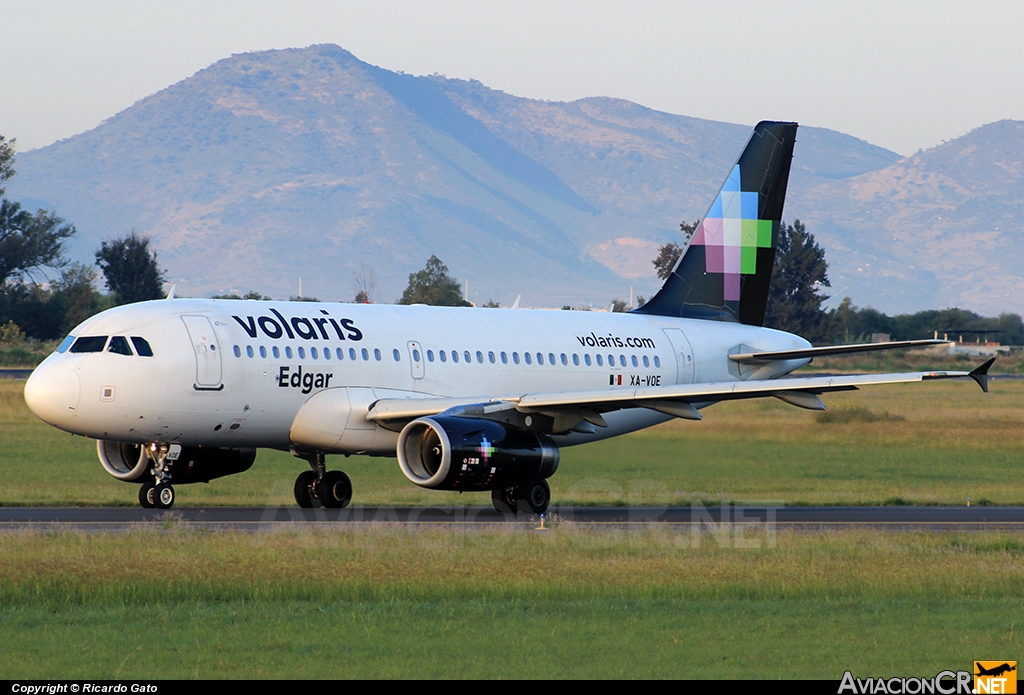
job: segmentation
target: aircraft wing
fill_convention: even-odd
[[[987,372],[994,358],[972,371],[942,371],[855,375],[803,377],[716,383],[686,384],[660,387],[606,388],[598,390],[524,394],[496,397],[483,401],[479,398],[382,399],[372,405],[367,416],[370,421],[397,421],[438,414],[450,409],[473,405],[482,408],[482,414],[511,406],[526,412],[556,413],[574,409],[584,419],[600,426],[604,424],[599,413],[631,407],[644,407],[690,419],[700,419],[700,414],[692,404],[773,396],[791,404],[820,411],[825,407],[817,396],[822,393],[857,389],[863,386],[916,382],[954,378],[973,378],[986,393],[988,389]]]
[[[734,362],[743,363],[761,364],[773,361],[800,359],[864,352],[921,347],[948,344],[949,341],[934,339],[920,340],[894,341],[887,342],[814,347],[803,349],[780,351],[768,351],[741,353],[728,355],[729,359]]]

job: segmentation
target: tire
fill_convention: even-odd
[[[335,508],[340,509],[348,506],[352,496],[352,485],[348,476],[343,471],[327,471],[318,485],[318,496],[322,505],[326,508]]]
[[[140,485],[139,494],[139,501],[141,508],[150,509],[156,508],[156,500],[154,492],[156,485],[155,480],[147,480]]]
[[[518,506],[521,511],[525,511],[529,510],[536,514],[543,514],[548,508],[550,501],[550,489],[548,483],[543,479],[519,486],[518,491]]]
[[[504,515],[515,515],[517,510],[517,501],[516,496],[512,493],[514,489],[506,488],[492,490],[492,505],[496,511]]]
[[[316,474],[311,470],[302,472],[297,478],[294,487],[294,495],[297,505],[301,508],[313,508],[316,499],[313,492],[313,485],[316,480]]]
[[[167,483],[162,483],[155,486],[153,493],[155,507],[159,509],[169,509],[173,506],[175,499],[175,492],[173,486]]]

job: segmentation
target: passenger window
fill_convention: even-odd
[[[650,366],[649,359],[645,354],[642,359],[643,360],[643,364],[645,368]]]
[[[526,352],[525,354],[524,352],[524,358],[527,365],[532,364],[532,361],[530,353]]]
[[[279,359],[280,357],[280,351],[278,347],[273,345],[272,350],[272,354],[275,359]]]
[[[305,352],[304,347],[299,347],[297,348],[298,352],[298,355],[299,359],[305,359]]]
[[[488,357],[489,361],[491,364],[495,364],[496,360],[495,355],[492,350],[488,352]]]
[[[362,358],[365,362],[369,360],[369,356],[368,351],[365,347],[361,349],[361,354]]]
[[[292,359],[293,357],[293,352],[291,347],[290,346],[286,346],[285,350],[285,354],[287,359]]]
[[[259,348],[259,352],[262,359],[267,357],[267,352],[265,347],[261,345]]]
[[[247,346],[246,347],[246,353],[249,358],[253,358],[254,356],[254,352],[251,345]]]
[[[349,348],[349,356],[352,361],[356,361],[356,352],[354,348]]]
[[[336,356],[339,361],[342,361],[344,358],[344,350],[339,347],[340,348],[336,348]]]
[[[434,360],[434,356],[432,350],[427,350],[426,354],[427,356],[427,360],[432,363]]]
[[[325,360],[330,360],[331,358],[331,352],[329,348],[324,348],[323,351],[323,356]]]
[[[561,364],[566,367],[568,363],[566,354],[565,353],[561,353],[560,358]]]
[[[536,356],[537,361],[538,365],[543,365],[544,363],[544,359],[542,353],[537,353]]]
[[[517,352],[513,352],[512,355],[513,361],[515,364],[519,364],[519,356]]]
[[[661,365],[660,362],[660,357],[658,356],[654,356],[654,363],[655,367],[659,367],[659,369]]]
[[[467,364],[472,362],[471,357],[469,351],[464,351],[463,356],[464,356],[464,360]]]
[[[136,354],[143,357],[153,357],[153,352],[148,342],[144,338],[137,336],[132,336],[131,341],[135,348]]]
[[[584,355],[584,361],[586,365],[587,366],[591,366],[591,358],[589,354],[589,353]]]
[[[548,360],[550,365],[554,366],[556,364],[554,354],[549,352],[548,356]]]
[[[416,363],[420,362],[420,354],[418,350],[414,349],[413,352],[413,358]]]
[[[603,366],[603,357],[599,354],[595,355],[597,366]]]
[[[400,354],[398,349],[393,349],[393,355],[394,361],[399,362],[400,360]],[[416,357],[415,358],[417,362],[418,360],[418,352]]]
[[[107,336],[83,336],[76,340],[70,349],[70,353],[85,353],[102,352],[107,342]]]
[[[318,351],[316,347],[312,347],[310,351],[312,359],[316,360],[317,358],[318,360]]]
[[[68,335],[60,344],[56,349],[56,353],[63,353],[67,351],[69,347],[73,344],[75,340],[74,336]]]
[[[507,355],[503,350],[500,354],[502,364],[507,364],[508,362]]]
[[[614,367],[615,365],[615,359],[614,355],[609,354],[608,357],[608,366],[610,367]]]
[[[234,356],[235,354],[236,358],[241,356],[241,352],[239,347],[240,346],[236,345],[233,348]]]
[[[623,367],[627,366],[626,365],[626,360],[625,355],[620,354],[620,359],[619,357],[620,365]]]
[[[443,363],[447,362],[447,354],[444,350],[440,350],[438,354],[441,362]]]
[[[453,350],[451,352],[451,356],[453,363],[457,363],[459,361],[459,357],[457,351]]]
[[[374,357],[376,361],[381,361],[382,357],[381,351],[377,348],[375,348],[374,351]]]
[[[477,350],[476,355],[477,362],[482,364],[483,362],[483,356],[481,352]]]
[[[580,361],[578,355],[574,353],[572,357],[573,363],[576,367],[580,365]]]
[[[126,338],[122,336],[114,336],[110,341],[107,351],[112,353],[130,356],[133,354]]]
[[[633,367],[638,367],[638,360],[636,355],[632,355],[631,358],[631,362]]]

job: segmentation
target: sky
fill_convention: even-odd
[[[762,119],[793,120],[846,133],[904,155],[929,148],[993,121],[1024,118],[1024,3],[975,1],[760,2],[632,0],[628,2],[528,0],[325,2],[321,0],[178,0],[168,3],[109,0],[0,0],[4,28],[0,53],[0,135],[17,139],[18,152],[41,147],[90,129],[139,100],[231,54],[334,42],[362,60],[391,70],[475,80],[517,96],[564,102],[590,96],[618,97],[670,113],[751,125]]]

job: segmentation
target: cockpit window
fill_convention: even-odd
[[[144,338],[137,336],[132,336],[131,340],[138,355],[144,357],[153,357],[153,352],[148,342]]]
[[[83,336],[78,338],[70,348],[70,353],[85,353],[102,352],[107,342],[107,336]]]
[[[56,352],[63,353],[67,351],[69,347],[73,344],[75,340],[75,336],[69,335],[60,343],[56,349]]]
[[[111,338],[107,351],[118,354],[130,356],[133,354],[126,338],[122,336],[115,336]]]

